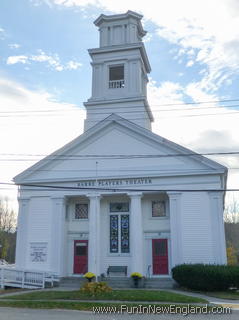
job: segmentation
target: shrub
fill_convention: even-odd
[[[187,288],[196,290],[209,291],[221,291],[229,289],[230,287],[234,287],[239,288],[239,267],[234,266],[222,265],[215,265],[193,264],[185,264],[176,266],[172,270],[172,275],[174,280],[181,286]]]
[[[89,294],[93,296],[94,296],[101,293],[111,292],[112,290],[112,288],[108,286],[105,282],[88,282],[87,284],[86,282],[80,290],[82,292],[84,292]]]

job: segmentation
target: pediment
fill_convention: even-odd
[[[226,168],[219,164],[157,135],[131,122],[113,114],[87,131],[65,146],[37,163],[14,178],[15,183],[27,183],[63,181],[72,181],[99,178],[104,179],[108,178],[131,177],[150,177],[171,176],[195,174],[203,174],[222,173],[226,172]]]

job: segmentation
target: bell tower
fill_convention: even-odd
[[[132,11],[126,12],[128,13],[115,15],[101,15],[95,20],[94,24],[99,28],[100,38],[99,48],[90,49],[88,50],[92,60],[92,95],[90,99],[84,103],[87,111],[87,116],[85,122],[85,131],[100,121],[106,118],[111,114],[114,113],[147,129],[151,130],[151,123],[154,119],[147,100],[147,90],[146,88],[148,80],[147,74],[151,71],[150,65],[148,59],[142,39],[146,33],[142,26],[141,22],[142,16]]]

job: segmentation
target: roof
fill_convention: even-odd
[[[136,19],[138,23],[138,27],[139,33],[142,37],[146,35],[147,31],[144,30],[141,23],[141,19],[143,18],[143,15],[141,15],[133,11],[129,10],[126,13],[122,14],[111,15],[107,15],[101,14],[94,22],[95,25],[99,27],[103,22],[110,22],[119,20],[126,19],[131,17]]]

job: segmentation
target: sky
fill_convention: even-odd
[[[239,73],[239,1],[235,0],[156,0],[141,1],[129,0],[114,1],[108,0],[1,0],[0,5],[0,182],[12,182],[13,177],[43,157],[59,148],[82,133],[85,110],[83,104],[91,96],[91,70],[90,59],[87,49],[99,47],[99,34],[93,22],[100,14],[116,14],[132,10],[144,15],[142,22],[147,33],[144,42],[152,69],[148,86],[148,99],[155,118],[152,131],[166,138],[198,152],[224,152],[239,151],[239,94],[238,89]],[[239,188],[239,156],[219,156],[211,157],[229,168],[228,188]],[[12,201],[16,201],[16,188],[0,185],[0,195],[9,197]],[[232,197],[238,197],[239,193],[235,193]]]

